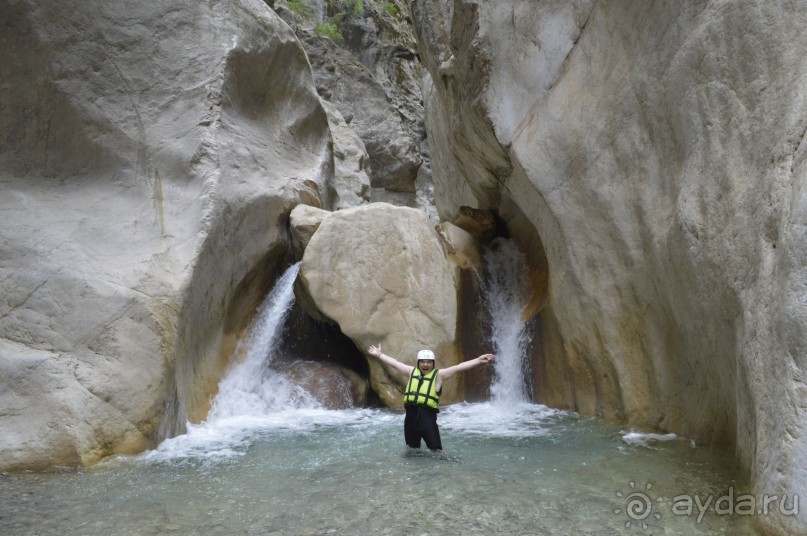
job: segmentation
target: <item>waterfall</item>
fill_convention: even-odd
[[[213,404],[207,421],[214,421],[225,418],[244,416],[261,417],[280,410],[307,407],[318,407],[318,403],[304,390],[288,381],[281,372],[268,369],[274,359],[284,323],[294,303],[293,285],[299,270],[299,262],[287,269],[260,305],[246,335],[237,345],[235,356],[242,358],[234,364],[219,383],[219,392]]]
[[[523,315],[525,307],[526,285],[525,275],[526,265],[523,254],[511,240],[497,239],[492,248],[485,252],[485,278],[482,288],[482,294],[489,320],[491,346],[496,358],[493,362],[494,368],[494,377],[491,385],[492,403],[501,405],[530,402],[531,396],[529,369],[527,357],[527,349],[530,339]]]

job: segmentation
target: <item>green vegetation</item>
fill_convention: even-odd
[[[363,15],[365,11],[364,0],[328,0],[328,11],[334,14],[325,21],[316,25],[315,32],[320,36],[330,38],[339,45],[343,45],[345,41],[342,32],[345,24],[358,16]]]
[[[302,19],[308,17],[310,14],[310,6],[308,5],[306,0],[277,0],[281,3],[287,6],[292,13],[298,18]]]
[[[364,14],[364,0],[339,0],[338,5],[338,11],[346,14],[348,19],[360,15]]]
[[[384,6],[384,8],[387,12],[387,13],[393,17],[397,17],[399,12],[397,6],[392,2],[386,2]]]
[[[344,38],[333,18],[323,23],[317,23],[315,30],[316,34],[322,37],[326,37],[332,40],[339,45],[344,44]]]

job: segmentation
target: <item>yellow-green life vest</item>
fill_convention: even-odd
[[[415,367],[411,375],[404,394],[404,404],[415,404],[432,408],[439,411],[439,402],[440,392],[436,390],[437,369],[433,369],[424,376],[418,367]]]

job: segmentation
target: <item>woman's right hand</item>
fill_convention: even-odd
[[[373,356],[375,357],[379,357],[382,353],[380,345],[379,346],[375,346],[371,345],[368,349],[368,353]]]

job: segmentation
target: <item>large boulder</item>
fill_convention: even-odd
[[[364,352],[371,345],[380,345],[385,353],[409,364],[415,365],[417,351],[426,347],[435,350],[440,368],[456,364],[459,358],[455,340],[457,320],[456,268],[447,258],[439,237],[423,211],[380,203],[374,203],[333,213],[324,219],[308,244],[303,257],[299,278],[310,299],[303,299],[304,304],[313,302],[321,315],[333,322]],[[374,358],[369,357],[371,387],[388,406],[401,406],[401,377],[388,371]],[[456,400],[460,382],[447,383],[444,401]]]
[[[110,1],[52,2],[1,0],[3,45],[0,49],[0,129],[3,139],[0,163],[0,361],[0,470],[89,463],[107,454],[142,450],[155,438],[180,431],[186,421],[204,419],[237,331],[280,267],[287,248],[287,215],[297,203],[329,206],[334,196],[329,184],[333,168],[327,117],[318,98],[306,56],[291,30],[260,0],[245,0],[179,3]]]
[[[546,378],[538,383],[540,401],[676,432],[699,442],[733,447],[755,493],[782,496],[807,494],[807,392],[804,388],[807,332],[807,192],[803,139],[807,122],[807,12],[795,5],[744,0],[732,2],[533,1],[410,0],[421,53],[434,85],[427,93],[429,137],[433,148],[438,209],[444,219],[453,219],[462,204],[498,211],[514,233],[538,233],[549,265],[549,303],[542,313]],[[807,511],[792,517],[769,515],[756,519],[772,532],[807,533]],[[504,216],[506,205],[515,205],[525,217],[520,224]]]

